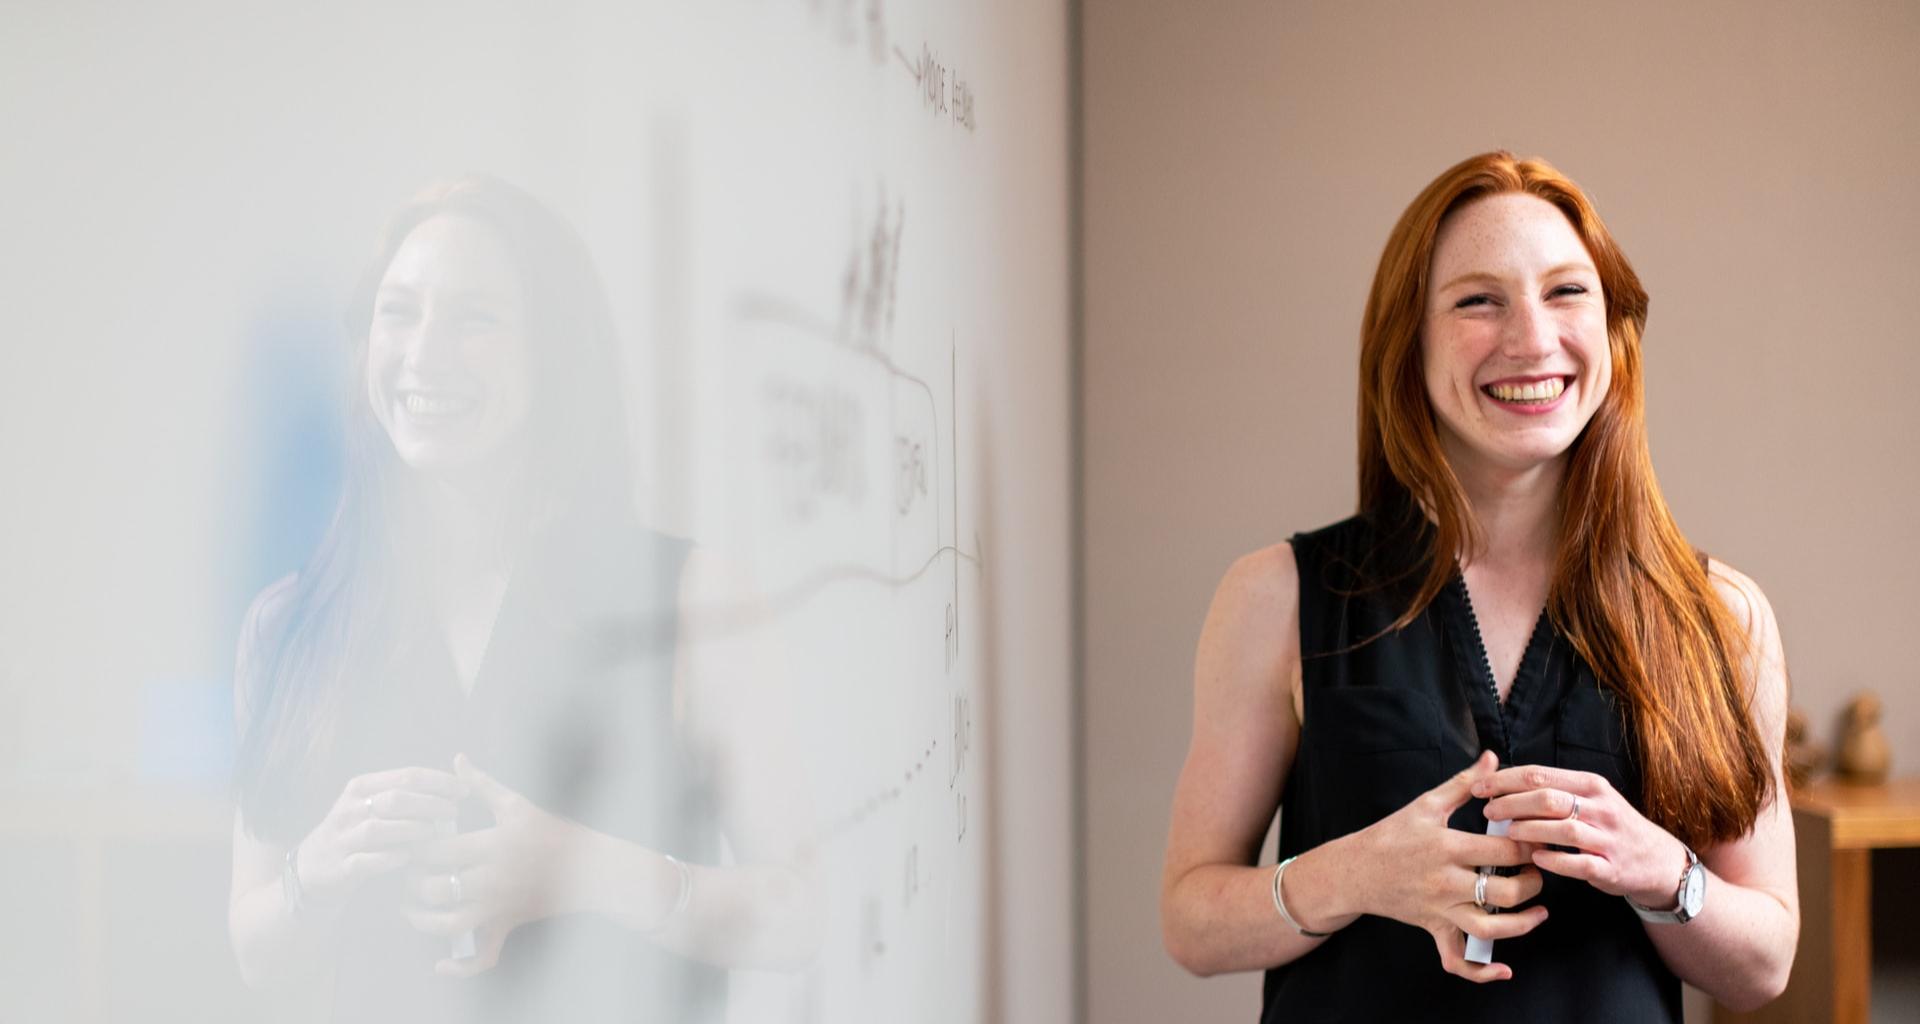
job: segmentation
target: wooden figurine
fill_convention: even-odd
[[[1837,767],[1842,781],[1853,784],[1872,785],[1884,782],[1889,770],[1890,752],[1886,738],[1879,725],[1881,709],[1879,699],[1869,690],[1856,695],[1846,708],[1842,732],[1838,747]]]
[[[1814,741],[1809,734],[1809,722],[1806,713],[1798,708],[1791,708],[1786,725],[1785,767],[1789,785],[1796,789],[1803,787],[1826,761],[1828,753],[1824,746]]]

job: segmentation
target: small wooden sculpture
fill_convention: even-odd
[[[1871,785],[1883,782],[1888,775],[1890,752],[1886,738],[1879,726],[1880,701],[1871,691],[1863,691],[1847,705],[1838,749],[1837,768],[1843,781],[1856,784]]]
[[[1790,786],[1797,789],[1804,786],[1827,760],[1828,753],[1824,746],[1812,740],[1809,734],[1809,723],[1805,711],[1791,707],[1786,725],[1786,737],[1785,766]]]

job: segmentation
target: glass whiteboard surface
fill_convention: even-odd
[[[1058,1021],[1072,1016],[1068,13],[1064,4],[918,5],[872,0],[713,3],[401,4],[267,11],[248,5],[46,9],[0,38],[0,103],[15,158],[0,163],[8,195],[0,422],[0,860],[10,920],[0,954],[0,1018],[30,1020]]]

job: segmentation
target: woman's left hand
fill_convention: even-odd
[[[573,858],[588,834],[583,826],[543,810],[523,795],[503,785],[460,755],[455,760],[456,775],[487,803],[495,822],[493,827],[427,841],[413,852],[406,920],[419,931],[452,937],[471,930],[476,941],[474,957],[441,959],[434,970],[443,975],[468,978],[494,967],[507,936],[522,924],[567,912],[566,896]]]
[[[1585,881],[1604,892],[1627,897],[1644,906],[1663,910],[1674,905],[1679,882],[1687,864],[1685,848],[1678,839],[1640,814],[1602,775],[1539,765],[1526,765],[1503,769],[1472,786],[1473,795],[1490,799],[1484,810],[1487,820],[1512,819],[1508,838],[1537,845],[1531,860],[1542,870]],[[1574,852],[1550,849],[1549,845],[1574,848]]]

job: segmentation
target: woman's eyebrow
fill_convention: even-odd
[[[1476,271],[1457,276],[1435,290],[1437,292],[1444,292],[1464,283],[1479,281],[1483,281],[1491,283],[1498,283],[1503,280],[1499,275],[1485,271]]]
[[[1597,269],[1588,261],[1571,261],[1554,266],[1546,271],[1543,276],[1550,277],[1569,272],[1582,272],[1597,276]]]
[[[473,306],[485,305],[499,297],[498,290],[484,287],[454,287],[434,290],[437,294],[458,304]],[[409,299],[418,299],[431,289],[402,281],[389,281],[381,284],[376,293],[376,297],[391,297]]]
[[[1480,281],[1499,284],[1505,280],[1504,276],[1488,271],[1474,271],[1457,276],[1435,290],[1437,292],[1443,292],[1465,283]],[[1551,277],[1570,272],[1583,272],[1597,276],[1597,272],[1591,263],[1583,261],[1570,261],[1553,266],[1542,273],[1541,277]]]

